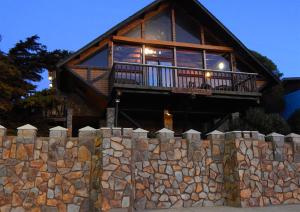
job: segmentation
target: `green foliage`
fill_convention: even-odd
[[[252,50],[252,54],[256,57],[259,62],[263,64],[266,68],[272,72],[273,72],[273,74],[280,78],[283,76],[283,73],[280,72],[277,66],[272,60],[265,56],[257,52]]]
[[[46,89],[39,92],[37,92],[33,95],[28,97],[21,102],[21,107],[26,109],[33,108],[38,109],[38,108],[42,109],[46,109],[51,108],[61,103],[61,100],[58,95],[57,96],[54,89]]]
[[[261,108],[251,108],[239,119],[235,120],[231,123],[230,130],[249,130],[258,131],[262,133],[267,134],[274,132],[280,133],[283,134],[287,134],[290,132],[290,128],[287,122],[278,114],[274,113],[268,114]]]
[[[298,111],[297,109],[289,119],[288,122],[291,128],[293,133],[295,133],[300,134],[300,109],[298,109]]]
[[[34,86],[22,78],[22,74],[21,72],[13,63],[7,56],[2,53],[0,53],[0,106],[0,114],[7,111],[11,110],[16,103],[17,105],[23,95],[24,97],[28,91],[34,89]]]
[[[35,102],[38,107],[44,93],[39,93],[33,97],[29,97],[27,101],[28,94],[33,92],[36,87],[33,83],[42,80],[41,73],[47,70],[52,71],[56,71],[56,64],[71,53],[65,50],[55,50],[51,52],[47,51],[47,47],[38,42],[39,38],[36,34],[28,38],[24,41],[20,41],[12,48],[11,48],[7,54],[0,52],[0,115],[11,110],[15,107],[33,105]],[[25,105],[24,104],[24,98],[26,103]]]
[[[284,92],[284,88],[282,84],[283,83],[281,83],[266,89],[263,93],[261,100],[262,105],[267,113],[280,113],[284,110],[285,106]]]
[[[246,113],[244,120],[257,130],[265,134],[268,134],[274,132],[285,134],[288,134],[290,131],[289,125],[287,123],[279,114],[272,113],[270,114],[264,113],[266,112],[262,109],[258,108],[250,108]]]

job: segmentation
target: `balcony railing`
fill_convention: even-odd
[[[123,87],[132,88],[169,90],[176,93],[194,93],[205,94],[207,95],[220,92],[231,93],[257,93],[256,79],[257,75],[256,73],[233,72],[229,71],[220,71],[200,69],[168,66],[151,65],[130,63],[120,63],[118,62],[114,64],[110,78],[110,87]]]

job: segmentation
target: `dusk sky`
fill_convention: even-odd
[[[0,33],[2,37],[0,44],[0,50],[7,52],[17,41],[36,34],[41,37],[41,42],[47,46],[49,50],[60,49],[66,49],[72,51],[77,50],[123,20],[148,4],[153,0],[111,0],[107,1],[103,0],[37,0],[1,0],[0,13]],[[289,77],[300,76],[300,0],[199,0],[205,6],[231,31],[250,49],[253,49],[270,58],[278,65],[280,71],[284,73],[284,77]],[[48,87],[47,77],[43,77],[46,78],[39,84],[38,88],[40,89]]]

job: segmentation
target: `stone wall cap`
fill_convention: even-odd
[[[300,135],[299,134],[291,133],[287,135],[286,134],[286,138],[300,138]]]
[[[20,127],[17,128],[17,130],[37,130],[37,128],[29,124],[25,124],[27,125],[24,125]]]
[[[56,126],[58,127],[51,128],[50,131],[67,131],[67,129],[60,126]]]
[[[200,134],[202,133],[193,129],[191,129],[187,131],[182,134]]]
[[[78,132],[89,131],[96,131],[96,129],[89,126],[87,126],[78,130],[80,131]]]
[[[159,133],[173,133],[175,132],[166,128],[164,128],[156,132]]]
[[[267,137],[284,137],[284,135],[277,133],[274,132],[269,134],[268,133]]]
[[[145,129],[138,128],[132,131],[135,133],[147,133],[150,131],[143,130]]]
[[[220,131],[216,130],[213,131],[205,135],[223,135],[224,133]]]
[[[4,126],[0,125],[0,129],[6,129]]]

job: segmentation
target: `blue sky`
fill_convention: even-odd
[[[84,0],[28,0],[24,1],[20,0],[1,0],[0,15],[0,33],[2,36],[2,42],[0,42],[0,49],[5,52],[10,48],[18,41],[32,35],[36,34],[41,37],[41,42],[46,45],[50,50],[57,49],[64,49],[75,51],[132,14],[153,1],[149,0]],[[286,1],[280,0],[199,0],[205,6],[249,48],[257,51],[269,57],[275,62],[286,77],[300,76],[300,69],[299,65],[300,59],[300,0],[294,0]],[[49,83],[46,76],[45,79],[37,85],[39,89],[47,87]]]

